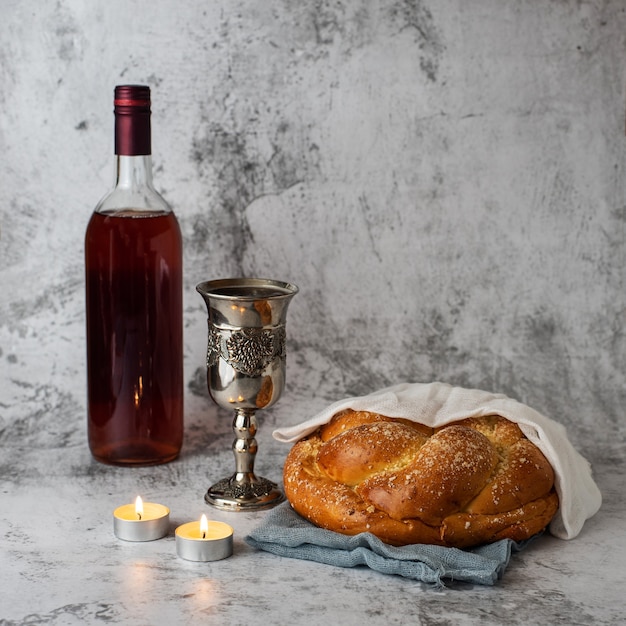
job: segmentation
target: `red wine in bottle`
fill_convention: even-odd
[[[150,88],[138,85],[124,85],[115,88],[115,147],[117,170],[115,187],[96,207],[88,224],[85,241],[88,402],[88,439],[91,452],[98,461],[118,465],[150,465],[168,462],[176,458],[182,446],[183,427],[182,246],[180,229],[174,213],[152,184],[150,109]]]

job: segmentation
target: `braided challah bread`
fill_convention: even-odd
[[[409,420],[385,417],[376,413],[347,410],[334,416],[330,422],[296,443],[288,454],[284,469],[285,493],[292,507],[302,516],[317,526],[348,535],[370,532],[389,544],[398,546],[416,543],[424,543],[464,548],[508,538],[518,541],[527,539],[547,527],[558,508],[553,469],[541,451],[523,435],[517,424],[496,415],[467,419],[434,429]]]

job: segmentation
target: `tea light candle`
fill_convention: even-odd
[[[178,556],[184,559],[192,561],[214,561],[223,559],[232,555],[233,549],[233,528],[225,523],[217,521],[208,521],[204,513],[199,521],[189,522],[178,527],[175,532],[176,546]]]
[[[135,503],[119,506],[114,512],[114,533],[120,539],[134,542],[155,540],[165,536],[169,530],[169,517],[170,511],[168,507],[155,503],[144,503],[138,495]]]

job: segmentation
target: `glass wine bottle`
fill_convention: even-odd
[[[180,228],[174,213],[161,195],[154,189],[152,179],[150,108],[150,88],[142,85],[122,85],[115,88],[114,106],[115,118],[116,183],[114,189],[99,202],[90,219],[85,236],[88,417],[88,439],[91,452],[98,461],[118,465],[150,465],[168,462],[176,458],[180,452],[183,436],[182,244]]]

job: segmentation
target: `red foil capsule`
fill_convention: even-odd
[[[151,154],[151,127],[150,122],[151,108],[150,87],[142,85],[122,85],[115,88],[114,102],[115,124],[115,155],[138,156]]]

